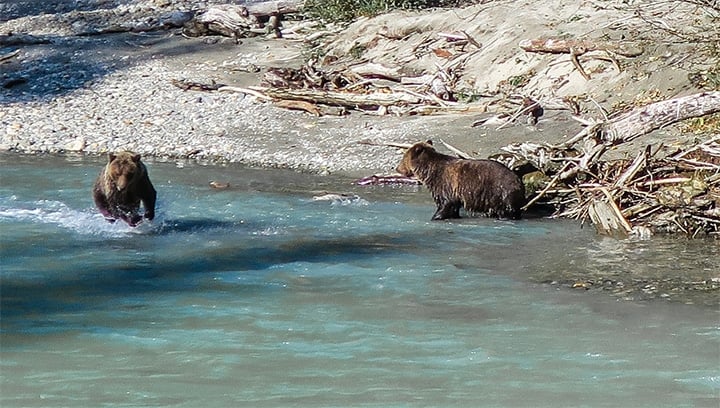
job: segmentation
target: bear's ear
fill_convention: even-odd
[[[138,163],[140,161],[141,157],[141,155],[139,154],[135,154],[132,158],[132,160],[136,163]]]
[[[426,142],[427,144],[432,146],[433,144],[432,140],[428,139]]]
[[[416,157],[420,155],[425,152],[428,148],[428,144],[420,142],[422,143],[417,143],[411,147],[410,152]]]
[[[108,162],[111,162],[115,160],[116,156],[114,153],[109,153],[108,156]]]

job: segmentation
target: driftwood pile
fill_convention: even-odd
[[[688,118],[720,112],[720,92],[707,92],[655,103],[629,112],[616,119],[587,124],[587,128],[566,143],[555,146],[529,143],[510,145],[502,149],[505,153],[495,157],[518,171],[522,168],[534,170],[525,176],[526,184],[535,184],[534,193],[525,208],[543,204],[553,206],[555,216],[591,221],[600,233],[612,235],[632,235],[647,236],[657,232],[678,233],[693,237],[710,235],[720,237],[720,136],[712,136],[696,144],[659,157],[660,146],[648,146],[635,156],[625,159],[603,160],[603,156],[611,147],[620,145],[667,124]]]
[[[466,90],[456,89],[468,60],[484,47],[466,32],[462,31],[439,32],[427,37],[414,48],[436,54],[438,61],[434,68],[421,73],[406,73],[401,66],[383,64],[362,58],[364,46],[358,45],[357,55],[330,55],[310,60],[301,68],[268,68],[260,85],[247,88],[226,88],[222,90],[248,93],[284,108],[302,110],[315,115],[342,115],[354,110],[369,114],[422,115],[441,113],[471,113],[487,111],[489,105],[499,102],[495,99],[485,104],[460,102],[467,97]],[[302,11],[303,0],[278,0],[248,4],[244,6],[231,4],[215,5],[202,12],[196,13],[192,19],[184,25],[183,34],[190,36],[220,35],[236,39],[267,34],[279,38],[293,38],[318,47],[323,55],[321,39],[334,33],[320,30],[302,37],[297,34],[303,29],[282,27],[282,21]],[[576,40],[549,37],[523,40],[518,46],[529,53],[567,54],[576,68],[587,80],[590,76],[583,67],[579,57],[602,59],[612,62],[617,69],[622,70],[618,58],[633,58],[642,54],[644,50],[631,42],[581,39]],[[387,29],[378,31],[377,38],[403,40],[407,34],[400,28],[397,33]],[[573,109],[569,102],[562,102],[558,109]],[[472,95],[476,98],[494,95]]]
[[[534,196],[530,206],[540,203],[552,205],[556,209],[554,216],[572,218],[584,221],[589,219],[599,232],[611,235],[630,235],[647,236],[658,232],[679,233],[692,237],[710,235],[720,236],[720,137],[715,137],[704,142],[659,158],[650,145],[632,160],[626,159],[607,161],[595,160],[587,171],[570,179],[561,179],[562,172],[555,173]],[[571,159],[564,157],[559,161]],[[564,172],[568,166],[562,166]]]
[[[299,69],[287,68],[271,68],[266,71],[260,87],[249,87],[286,108],[303,110],[316,115],[337,115],[346,113],[351,110],[374,114],[416,114],[429,109],[442,107],[449,109],[455,102],[442,99],[443,92],[447,93],[443,85],[433,88],[433,80],[432,76],[417,78],[404,78],[396,77],[379,67],[372,71],[363,72],[344,68],[336,71],[328,70],[321,71],[316,69],[312,61]],[[437,95],[432,89],[441,89]],[[464,111],[470,110],[465,106]]]

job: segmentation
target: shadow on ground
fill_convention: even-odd
[[[16,57],[6,61],[0,74],[0,104],[42,100],[62,95],[87,86],[90,83],[119,70],[135,65],[146,59],[159,59],[206,52],[222,48],[237,47],[233,41],[223,41],[210,45],[202,39],[186,38],[180,35],[178,30],[147,33],[121,33],[85,37],[81,36],[55,37],[47,38],[47,43],[41,44],[11,46],[0,48],[0,55],[6,55],[17,52]]]
[[[7,21],[14,19],[45,14],[65,13],[73,11],[88,11],[111,8],[116,5],[107,0],[81,0],[77,1],[59,0],[3,0],[0,3],[0,22]]]

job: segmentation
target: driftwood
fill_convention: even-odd
[[[20,50],[18,48],[17,50],[10,52],[9,53],[0,55],[0,64],[7,62],[20,54]]]
[[[589,126],[560,147],[566,148],[578,142],[583,140],[582,153],[577,166],[566,171],[561,178],[568,178],[579,171],[587,171],[592,163],[598,159],[609,147],[631,141],[652,131],[679,121],[720,112],[720,91],[700,93],[653,103],[633,110],[606,122],[588,122]]]
[[[643,53],[643,49],[633,44],[622,42],[559,39],[553,38],[544,38],[542,39],[533,39],[523,40],[519,43],[519,47],[528,52],[550,53],[561,54],[572,54],[581,55],[587,52],[594,51],[607,51],[627,57],[637,57]]]
[[[179,80],[173,79],[169,81],[177,87],[186,91],[190,90],[199,91],[215,91],[225,86],[226,85],[216,83],[213,81],[209,84],[192,81],[186,80]]]
[[[185,24],[182,34],[193,37],[211,35],[218,35],[235,38],[241,38],[259,35],[265,33],[256,17],[250,15],[248,10],[245,6],[225,4],[212,7],[203,12],[196,14],[192,20]]]
[[[596,121],[587,122],[589,127],[567,142],[556,146],[529,143],[508,146],[501,149],[511,156],[504,161],[514,168],[528,164],[545,175],[544,186],[534,194],[526,207],[541,203],[552,205],[556,208],[555,216],[590,220],[599,232],[611,235],[637,234],[644,237],[653,232],[679,232],[689,236],[706,235],[720,235],[720,136],[715,136],[688,148],[663,158],[656,157],[649,145],[632,159],[605,161],[600,159],[609,147],[631,141],[658,128],[682,120],[720,112],[720,91],[685,96],[644,106],[604,122]]]
[[[715,91],[685,96],[655,103],[630,111],[612,120],[601,130],[601,141],[614,144],[627,142],[655,130],[676,122],[690,118],[708,115],[713,113],[720,112],[720,91]]]
[[[409,177],[403,176],[399,174],[394,174],[392,175],[374,175],[362,178],[355,181],[354,184],[365,186],[372,185],[419,185],[422,183],[414,177]]]
[[[343,107],[331,106],[296,100],[284,100],[273,100],[273,104],[276,106],[292,110],[299,110],[304,111],[319,117],[322,116],[344,116],[347,112]]]
[[[604,51],[608,56],[595,56],[592,58],[607,60],[613,63],[618,70],[620,70],[620,65],[613,55],[619,55],[627,57],[637,57],[643,53],[643,49],[632,44],[624,42],[616,42],[548,38],[538,39],[523,40],[519,43],[519,47],[528,52],[560,54],[569,54],[573,64],[578,71],[586,80],[590,80],[590,76],[585,70],[577,57],[592,51]]]
[[[300,0],[289,0],[287,1],[269,1],[244,5],[226,4],[212,6],[203,12],[196,14],[192,20],[185,24],[183,31],[185,35],[192,36],[219,35],[238,39],[273,33],[277,38],[282,36],[280,19],[282,15],[301,12],[304,1]]]
[[[403,91],[405,90],[384,92],[378,91],[365,94],[335,91],[329,91],[306,89],[283,89],[256,87],[250,87],[250,88],[274,99],[304,101],[314,103],[320,103],[335,106],[347,106],[353,108],[359,107],[370,108],[385,107],[399,105],[420,104],[429,100],[424,95]]]
[[[330,70],[321,71],[315,68],[311,62],[299,68],[267,68],[259,87],[252,87],[253,90],[272,100],[300,101],[320,106],[341,107],[347,110],[355,110],[367,113],[372,112],[376,114],[431,114],[443,111],[451,111],[459,113],[478,111],[469,105],[458,107],[453,100],[450,89],[446,85],[446,76],[439,73],[422,77],[402,78],[399,73],[377,64],[360,64],[334,71]],[[302,109],[316,115],[315,109]],[[294,104],[286,104],[290,108],[295,108]]]
[[[440,37],[445,38],[447,41],[456,45],[464,45],[468,43],[473,45],[478,49],[482,48],[482,45],[464,31],[459,32],[461,33],[438,33],[437,36]]]
[[[250,14],[257,17],[265,17],[288,14],[293,14],[301,12],[304,4],[304,0],[273,0],[269,1],[257,2],[247,4],[247,8]]]

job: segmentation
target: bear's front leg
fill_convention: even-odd
[[[457,202],[450,201],[446,202],[438,203],[438,207],[435,213],[432,218],[432,220],[442,220],[447,219],[460,218],[460,209],[461,205]]]
[[[116,217],[111,213],[106,197],[96,188],[93,193],[93,197],[96,207],[103,216],[107,222],[113,223],[116,221]]]
[[[150,181],[146,175],[146,180],[145,191],[144,191],[141,199],[144,209],[144,217],[149,220],[152,221],[155,215],[155,207],[157,195],[156,191]]]

